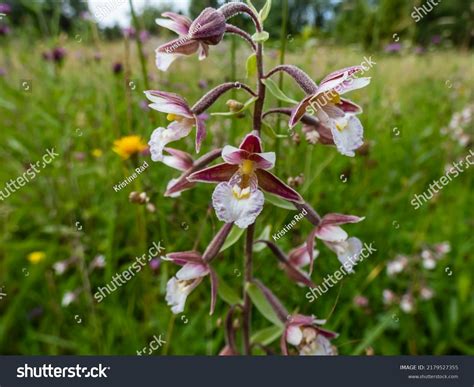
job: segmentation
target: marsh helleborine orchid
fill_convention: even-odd
[[[264,199],[263,193],[258,188],[292,202],[302,202],[301,196],[271,173],[267,171],[275,166],[275,152],[263,152],[260,138],[253,134],[248,134],[238,148],[227,145],[222,149],[222,157],[225,162],[202,170],[190,175],[187,179],[192,182],[218,183],[212,197],[214,209],[219,220],[229,223],[234,222],[239,228],[246,228],[253,223],[263,209]]]
[[[223,14],[219,11],[212,8],[206,8],[201,13],[194,21],[185,16],[170,12],[166,12],[161,15],[165,17],[156,19],[156,23],[177,33],[180,37],[161,46],[156,49],[156,62],[157,68],[163,71],[167,70],[174,60],[181,56],[191,55],[197,52],[199,53],[199,60],[205,59],[208,55],[209,49],[209,45],[216,45],[221,41],[225,31],[226,25],[226,20]]]
[[[352,271],[351,263],[360,255],[362,244],[358,238],[350,238],[340,225],[359,222],[364,218],[339,214],[329,214],[321,218],[309,203],[305,202],[300,194],[269,172],[275,166],[276,156],[274,152],[263,152],[260,134],[263,119],[269,114],[285,114],[290,116],[290,128],[302,121],[304,131],[310,133],[313,142],[336,146],[339,153],[354,157],[354,151],[363,143],[363,128],[356,115],[363,111],[358,105],[340,97],[346,93],[366,86],[371,79],[352,77],[363,70],[361,66],[350,67],[331,73],[322,80],[319,86],[302,70],[295,66],[283,64],[275,67],[265,74],[263,43],[258,37],[265,36],[262,14],[243,2],[230,1],[217,9],[207,8],[193,21],[187,17],[169,12],[163,14],[164,18],[156,19],[157,24],[175,32],[180,36],[156,49],[156,66],[165,72],[177,57],[198,53],[200,61],[208,55],[209,45],[219,44],[226,33],[236,34],[249,45],[256,62],[256,89],[242,82],[225,82],[211,89],[191,107],[184,98],[174,93],[152,90],[144,92],[151,103],[149,107],[166,114],[170,123],[166,128],[160,127],[153,132],[149,143],[152,160],[161,162],[183,172],[180,177],[169,181],[165,195],[175,197],[198,182],[217,183],[211,198],[218,219],[225,222],[202,254],[195,251],[171,253],[165,258],[183,267],[167,283],[166,300],[175,314],[183,312],[187,297],[208,275],[211,280],[211,313],[214,309],[217,292],[217,277],[211,266],[211,261],[218,256],[234,224],[240,228],[247,228],[244,256],[243,297],[231,305],[226,320],[226,345],[221,354],[235,355],[241,352],[236,345],[234,317],[241,318],[243,353],[252,354],[251,326],[252,292],[248,289],[259,290],[285,328],[281,340],[282,354],[288,354],[287,344],[294,346],[300,355],[333,355],[337,353],[330,340],[338,335],[320,327],[324,322],[311,316],[290,315],[278,298],[253,274],[253,265],[255,222],[264,205],[264,191],[291,202],[294,207],[307,210],[305,218],[315,226],[306,241],[287,255],[273,241],[261,240],[274,254],[290,279],[302,286],[314,287],[310,276],[315,256],[315,238],[322,240],[337,256],[348,272]],[[198,153],[206,133],[202,115],[226,92],[233,88],[239,89],[250,94],[252,98],[247,107],[254,103],[253,127],[238,148],[228,145],[221,149],[213,149],[196,160],[183,151],[167,147],[168,143],[187,137],[196,126],[195,148]],[[264,80],[282,70],[293,78],[307,96],[294,109],[281,106],[264,111],[267,86]],[[252,35],[227,21],[242,13],[247,14],[255,25],[256,34]],[[208,167],[217,157],[223,157],[224,163]],[[309,274],[301,269],[310,263]],[[269,11],[271,1],[264,7]]]
[[[360,147],[363,143],[363,127],[356,115],[362,113],[362,108],[351,101],[340,97],[346,93],[367,86],[370,82],[370,78],[366,77],[362,78],[354,78],[353,75],[363,70],[361,66],[352,66],[334,72],[326,76],[317,87],[300,102],[293,112],[289,122],[290,127],[294,127],[302,118],[304,114],[310,112],[316,115],[320,122],[331,130],[334,142],[339,152],[348,156],[354,156],[354,150]]]
[[[196,139],[195,144],[196,152],[200,151],[201,144],[206,134],[204,120],[193,112],[186,101],[182,97],[177,94],[168,92],[153,90],[145,91],[146,97],[152,102],[149,107],[160,112],[167,113],[167,119],[172,122],[165,128],[159,127],[153,132],[149,144],[153,161],[162,161],[163,157],[163,150],[166,145],[171,142],[176,141],[187,136],[191,131],[194,126],[196,126]]]

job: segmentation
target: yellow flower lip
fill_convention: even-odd
[[[250,189],[249,187],[242,189],[237,185],[235,185],[232,190],[233,194],[234,197],[239,200],[244,199],[246,199],[250,197]]]
[[[336,122],[336,124],[335,124],[338,131],[342,132],[348,125],[347,121],[342,122],[344,123]]]
[[[166,117],[168,121],[182,121],[185,117],[178,115],[170,113]]]
[[[330,98],[330,102],[331,102],[335,104],[339,104],[341,103],[341,99],[340,94],[334,91],[331,94]]]
[[[244,159],[241,165],[241,173],[245,175],[249,175],[253,173],[254,169],[254,162],[251,160],[246,159],[245,161]]]

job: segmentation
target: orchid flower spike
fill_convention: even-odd
[[[355,78],[354,74],[363,71],[362,66],[353,66],[336,71],[326,76],[315,90],[304,98],[297,106],[293,112],[289,122],[290,127],[294,127],[302,118],[307,112],[316,115],[320,122],[331,130],[334,142],[339,152],[344,155],[352,157],[355,155],[354,150],[360,147],[363,143],[363,127],[356,115],[362,113],[362,108],[351,101],[340,97],[345,93],[365,87],[370,83],[370,77]]]
[[[353,266],[358,259],[363,247],[361,242],[358,238],[350,237],[339,225],[350,223],[357,223],[365,219],[365,217],[332,213],[324,216],[318,226],[314,228],[308,237],[306,243],[309,255],[310,263],[310,272],[311,274],[314,258],[314,239],[317,238],[323,241],[332,251],[336,253],[339,260],[344,267],[349,273],[353,271]]]
[[[187,178],[190,182],[219,183],[213,192],[212,201],[218,219],[227,223],[235,222],[238,227],[245,228],[254,223],[256,218],[262,211],[264,203],[264,196],[260,188],[270,193],[292,202],[303,202],[301,196],[294,190],[268,171],[274,166],[276,157],[274,152],[263,152],[260,138],[253,134],[248,134],[238,148],[227,145],[222,149],[222,157],[225,162],[194,173]]]
[[[168,143],[179,140],[189,135],[193,127],[196,126],[196,143],[195,141],[196,152],[200,151],[201,144],[206,132],[203,117],[194,114],[186,101],[178,94],[154,90],[145,91],[146,97],[152,102],[149,107],[160,112],[167,113],[167,119],[172,122],[165,128],[157,128],[152,134],[149,144],[153,161],[163,161],[163,149]]]
[[[337,355],[337,349],[331,344],[330,340],[336,338],[339,334],[323,329],[319,325],[325,324],[325,320],[317,320],[312,316],[308,316],[296,314],[289,317],[286,324],[284,333],[281,339],[281,347],[283,354],[288,355],[287,343],[296,347],[300,355],[310,355],[314,356],[321,355]]]
[[[224,35],[226,27],[226,20],[223,14],[218,10],[211,8],[206,8],[201,13],[194,21],[185,16],[170,12],[166,12],[162,14],[163,18],[156,19],[156,23],[160,26],[167,28],[177,33],[179,37],[161,46],[156,49],[156,65],[159,70],[166,71],[175,59],[181,56],[191,55],[197,52],[199,53],[199,60],[205,59],[208,55],[209,49],[209,45],[217,45],[222,39]]]

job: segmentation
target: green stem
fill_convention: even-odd
[[[280,42],[280,51],[279,64],[282,65],[285,63],[285,58],[287,42],[287,35],[288,13],[288,0],[283,0],[282,11],[282,20]],[[277,154],[280,154],[280,150],[282,142],[282,138],[276,138],[276,148]],[[280,72],[278,82],[280,90],[284,89],[283,88],[283,72]],[[276,132],[280,135],[281,125],[281,121],[279,117],[277,117],[276,128]],[[278,100],[278,107],[281,108],[282,106],[282,101]],[[278,165],[276,165],[275,168],[277,172]]]
[[[231,75],[230,79],[232,80],[236,80],[237,76],[236,61],[237,39],[235,36],[231,36]],[[230,131],[231,139],[235,139],[235,128],[237,120],[234,114],[231,119],[231,129]],[[236,98],[236,89],[232,89],[231,94],[231,98],[235,100]]]
[[[247,291],[246,290],[246,284],[252,282],[253,261],[252,263],[253,253],[254,233],[255,227],[255,223],[248,227],[247,232],[245,250],[244,273],[244,292],[243,296],[244,300],[243,313],[243,329],[244,347],[244,351],[245,355],[251,355],[251,345],[250,341],[251,329],[251,301]]]

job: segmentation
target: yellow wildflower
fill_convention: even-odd
[[[28,261],[33,264],[37,264],[41,262],[46,256],[47,255],[43,252],[39,251],[34,251],[36,252],[31,252],[27,257]]]
[[[147,145],[143,142],[140,136],[136,135],[129,135],[131,136],[126,136],[114,141],[113,151],[119,155],[120,155],[122,159],[126,160],[131,156],[138,153],[142,152],[147,149]]]
[[[94,149],[93,149],[91,153],[93,157],[98,158],[99,158],[103,155],[103,151],[100,149],[96,148]]]

